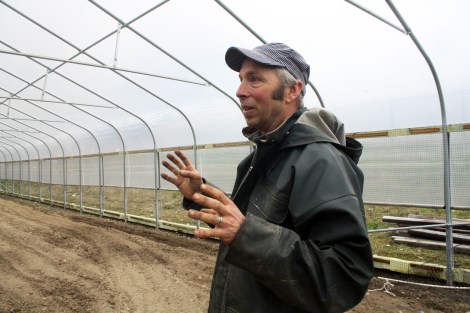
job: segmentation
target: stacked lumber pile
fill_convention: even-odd
[[[443,225],[438,227],[401,230],[395,231],[392,233],[392,237],[395,243],[399,243],[417,247],[423,247],[431,249],[442,250],[446,250],[446,229]],[[395,223],[400,227],[405,227],[436,224],[445,224],[445,219],[439,218],[415,215],[411,215],[408,217],[385,216],[381,219],[385,222]],[[453,226],[453,241],[454,253],[470,254],[470,224],[465,225],[459,225]],[[454,219],[452,223],[469,223],[470,221]]]

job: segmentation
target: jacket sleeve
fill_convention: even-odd
[[[293,169],[293,179],[291,195],[288,205],[295,226],[293,230],[271,223],[262,218],[248,213],[246,219],[229,248],[224,261],[250,272],[262,284],[284,301],[308,312],[332,312],[343,312],[351,308],[361,301],[367,290],[373,271],[372,253],[365,223],[360,192],[360,182],[354,174],[354,166],[346,158],[327,152],[324,158],[312,164],[300,164],[301,168]]]

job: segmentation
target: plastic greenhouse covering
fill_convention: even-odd
[[[213,1],[209,0],[127,1],[72,0],[68,1],[0,1],[0,141],[1,177],[44,182],[91,185],[109,185],[151,188],[169,187],[157,178],[163,152],[178,147],[193,149],[192,157],[203,174],[215,181],[226,191],[230,191],[237,162],[250,151],[249,145],[236,145],[247,141],[240,132],[244,122],[235,93],[239,83],[238,75],[227,67],[224,60],[225,51],[231,46],[251,48],[266,42],[284,42],[299,51],[311,65],[310,85],[305,98],[306,107],[323,106],[332,111],[343,121],[349,134],[361,135],[365,150],[361,164],[366,174],[365,199],[372,202],[410,203],[470,207],[469,188],[469,168],[470,76],[470,2],[464,0],[326,1],[305,0],[283,1]],[[399,136],[413,132],[424,134],[417,136]],[[104,155],[103,165],[98,159]]]

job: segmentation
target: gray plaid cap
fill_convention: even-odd
[[[306,87],[309,77],[310,67],[299,53],[283,43],[267,43],[251,50],[237,47],[231,47],[226,51],[225,60],[228,66],[233,70],[239,72],[245,58],[248,58],[265,65],[285,68],[297,79],[301,80],[303,84],[302,95],[305,95],[306,91]]]

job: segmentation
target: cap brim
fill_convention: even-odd
[[[227,50],[225,57],[226,64],[233,70],[239,72],[242,66],[244,60],[247,58],[251,59],[259,63],[271,66],[280,67],[284,67],[284,65],[270,58],[265,55],[255,51],[247,49],[235,47],[232,47]]]

